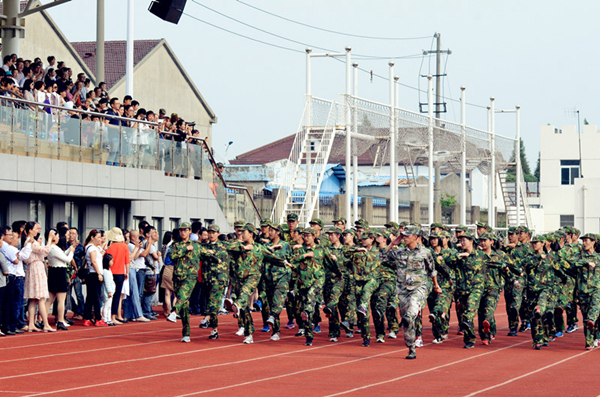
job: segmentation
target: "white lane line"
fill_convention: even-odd
[[[561,364],[565,362],[589,353],[593,352],[594,350],[590,351],[586,351],[564,359],[549,365],[543,367],[525,374],[513,378],[506,381],[472,393],[465,396],[466,397],[474,396],[503,386],[526,377],[537,373],[545,370],[554,366]]]
[[[241,364],[289,355],[299,352],[310,351],[331,347],[354,342],[358,342],[358,340],[354,340],[344,342],[314,347],[271,355],[241,360],[237,361],[203,366],[168,372],[160,373],[133,378],[125,379],[97,384],[89,385],[66,389],[53,391],[42,392],[25,396],[23,397],[30,397],[67,392],[95,387],[99,387],[152,378],[159,376],[167,376],[184,373],[213,368],[222,367],[230,365]],[[239,346],[243,344],[230,345],[226,347]],[[266,342],[269,340],[254,342],[257,343]],[[283,339],[292,338],[293,336],[282,338]],[[213,350],[213,349],[200,350],[200,351]]]
[[[459,360],[438,366],[430,368],[425,370],[412,373],[395,378],[371,384],[356,388],[333,394],[326,396],[327,397],[331,397],[346,394],[389,383],[391,383],[411,377],[434,371],[443,368],[462,363],[468,361],[491,354],[492,354],[508,349],[527,343],[532,343],[528,340],[521,342],[508,346],[502,348]]]

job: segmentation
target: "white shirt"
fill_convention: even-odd
[[[138,259],[132,260],[130,262],[130,267],[136,270],[141,270],[145,269],[145,258],[141,257],[136,258]],[[130,253],[131,254],[133,253],[136,247],[133,243],[129,243],[128,245]]]
[[[25,277],[25,274],[22,260],[19,259],[19,261],[17,264],[11,263],[13,262],[7,263],[9,270],[9,274],[18,277]],[[1,249],[7,249],[5,250],[10,251],[12,255],[16,256],[19,251],[16,247],[4,243]],[[7,258],[7,262],[9,262],[8,257]]]
[[[63,252],[58,246],[52,245],[49,251],[47,258],[49,267],[63,268],[67,268],[73,258],[73,252],[69,249]]]
[[[102,265],[102,253],[99,247],[96,246],[92,244],[89,244],[85,247],[86,251],[86,256],[85,254],[86,262],[88,267],[89,273],[96,273],[96,270],[92,264],[91,259],[91,252],[94,251],[96,252],[96,266],[102,271],[103,266]]]

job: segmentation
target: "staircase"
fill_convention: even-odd
[[[517,203],[520,202],[520,225],[525,226],[529,228],[533,227],[527,196],[526,187],[523,178],[523,173],[521,173],[520,187],[520,197],[516,197],[516,181],[509,181],[509,176],[515,179],[516,177],[516,163],[510,163],[504,168],[499,170],[498,173],[505,206],[507,222],[507,227],[517,226]]]
[[[319,193],[328,162],[336,131],[335,122],[337,118],[338,106],[333,102],[329,102],[330,107],[327,121],[324,126],[305,126],[300,129],[295,138],[290,155],[283,184],[274,206],[271,218],[276,219],[281,223],[285,223],[288,214],[293,213],[297,214],[300,226],[307,225],[312,218],[319,200]],[[277,214],[277,210],[281,205],[281,199],[284,201],[282,214]],[[307,106],[304,111],[310,111],[311,107]]]

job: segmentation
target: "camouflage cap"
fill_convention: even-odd
[[[442,237],[445,238],[449,238],[447,239],[451,238],[451,233],[448,231],[444,231]]]
[[[542,235],[536,235],[531,239],[531,243],[539,242],[543,242],[542,243],[546,241],[545,237]]]
[[[286,218],[287,221],[297,221],[298,219],[298,214],[294,213],[289,213]]]
[[[572,227],[572,230],[574,235],[578,235],[578,237],[581,233],[582,232],[578,229],[574,227]]]
[[[508,232],[509,236],[511,234],[515,234],[519,233],[519,228],[517,227],[509,227]]]
[[[261,227],[270,226],[272,225],[272,221],[271,220],[267,218],[263,218],[262,220],[261,218],[260,225]]]
[[[431,224],[430,229],[439,228],[443,230],[444,229],[444,225],[443,224],[438,222],[435,222]]]
[[[317,232],[316,230],[310,227],[306,228],[305,227],[302,231],[302,234],[313,234],[311,235],[316,236]]]
[[[236,220],[234,223],[234,228],[242,227],[247,223],[243,220]]]
[[[220,228],[219,226],[215,224],[212,224],[207,227],[208,232],[209,231],[216,232],[220,232]]]
[[[442,232],[434,231],[436,232],[432,232],[429,237],[430,239],[433,238],[441,238],[443,232]]]
[[[407,221],[403,221],[399,223],[399,227],[405,227],[409,224],[408,223]]]
[[[562,232],[563,230],[566,234],[570,234],[574,233],[572,231],[572,227],[568,226],[564,226],[563,228],[562,226]]]
[[[531,235],[532,235],[532,231],[526,227],[524,226],[520,226],[519,228],[521,233],[525,233]]]
[[[412,222],[408,225],[416,226],[420,228],[423,226],[419,223],[417,222]]]
[[[361,234],[360,238],[362,239],[366,239],[370,238],[375,239],[375,234],[370,229],[367,229]]]
[[[338,217],[333,220],[333,222],[334,224],[338,222],[340,222],[344,224],[345,226],[347,223],[347,222],[345,218],[343,217]]]
[[[421,231],[420,227],[419,227],[415,225],[408,225],[402,233],[402,235],[406,236],[415,235],[419,235]]]
[[[220,163],[217,163],[217,167],[219,168],[223,168],[224,166],[224,164],[222,162],[218,162]]]
[[[188,222],[184,222],[179,225],[179,229],[191,229],[191,224]]]
[[[332,227],[326,232],[329,233],[336,233],[341,235],[342,234],[342,230],[338,227]]]
[[[345,229],[342,233],[342,235],[347,234],[353,234],[351,235],[356,236],[356,232],[352,229]]]
[[[287,224],[282,224],[283,225],[280,225],[281,230],[282,228],[282,232],[288,232],[289,230],[289,228]]]
[[[460,231],[464,232],[468,232],[468,227],[464,225],[459,225],[455,227],[455,232],[459,232]]]
[[[256,228],[253,224],[249,223],[247,223],[242,227],[242,231],[247,230],[253,233],[257,233],[257,229]]]
[[[313,218],[309,223],[311,225],[317,225],[321,227],[322,228],[324,227],[324,223],[321,219],[317,218]]]
[[[494,241],[496,240],[496,235],[490,232],[483,232],[479,237],[480,240],[485,239],[491,240]]]
[[[387,228],[398,228],[399,226],[399,224],[395,222],[391,221],[390,221],[387,223],[383,225]]]
[[[596,235],[591,233],[587,233],[581,237],[582,240],[586,238],[596,242],[598,240]]]
[[[489,227],[487,223],[479,221],[480,222],[476,222],[476,227],[486,228],[487,229]]]
[[[461,238],[467,238],[471,240],[475,240],[475,237],[473,233],[468,231],[466,232],[460,236],[458,237]]]
[[[279,224],[275,224],[271,222],[269,225],[269,227],[280,232],[281,233],[285,232],[284,231],[283,225]],[[286,230],[287,229],[287,225],[285,225]]]
[[[354,222],[355,223],[355,227],[368,228],[369,224],[368,223],[365,219],[361,218]]]
[[[557,241],[557,236],[553,233],[548,233],[544,235],[544,237],[546,240],[547,241],[553,242]]]

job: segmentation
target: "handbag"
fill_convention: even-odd
[[[149,277],[148,274],[145,278],[144,283],[144,295],[152,295],[156,293],[156,270],[155,270],[153,275]]]

